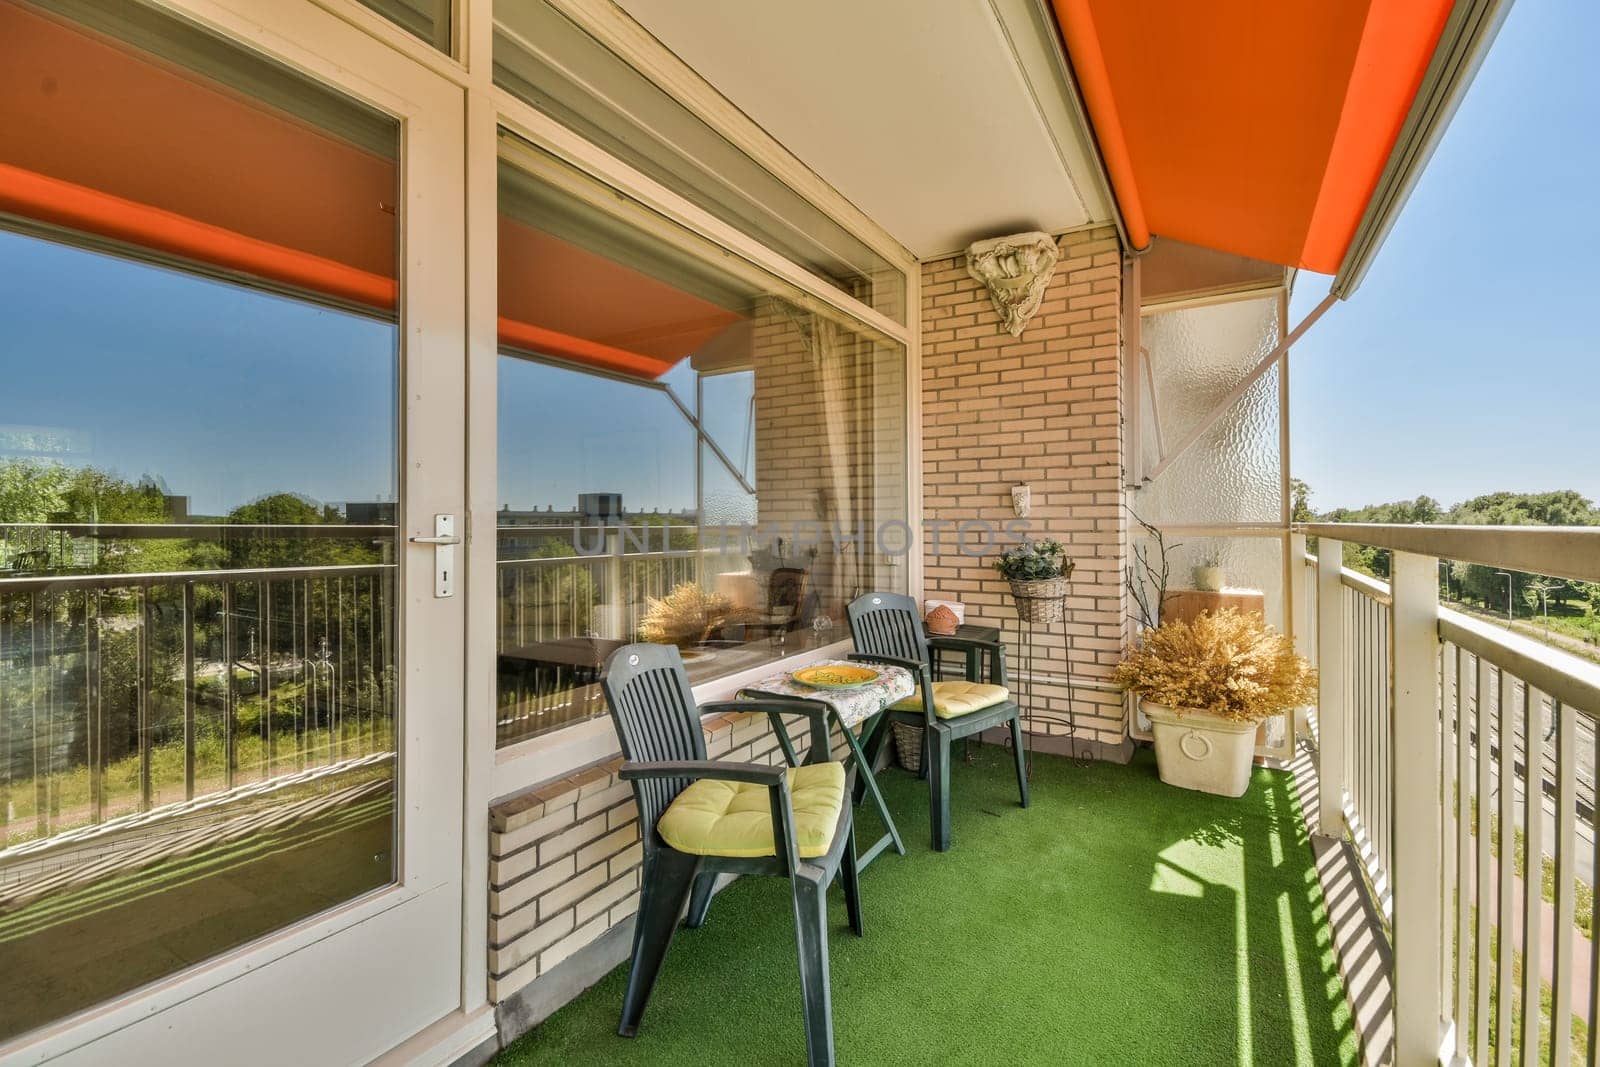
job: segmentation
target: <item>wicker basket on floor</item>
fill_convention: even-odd
[[[922,748],[925,729],[920,726],[891,720],[890,725],[898,761],[903,768],[914,774],[920,774],[922,767]]]

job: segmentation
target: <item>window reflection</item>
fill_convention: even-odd
[[[150,7],[0,1],[0,32],[11,60],[0,73],[0,180],[7,212],[0,223],[0,796],[0,1041],[98,1004],[393,881],[395,836],[397,327],[394,318],[397,124]]]
[[[452,53],[452,12],[450,0],[358,0],[364,5],[444,53]]]
[[[646,640],[677,644],[695,681],[739,671],[842,636],[843,606],[862,590],[903,588],[901,560],[876,545],[884,526],[905,520],[903,350],[759,276],[713,268],[701,254],[650,235],[650,218],[609,213],[506,165],[501,184],[499,436],[499,740],[504,745],[604,713],[596,680],[607,655],[627,641]]]

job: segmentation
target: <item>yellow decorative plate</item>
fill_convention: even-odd
[[[830,689],[849,689],[867,685],[880,677],[879,671],[859,666],[824,665],[799,669],[789,676],[797,683],[815,688]]]

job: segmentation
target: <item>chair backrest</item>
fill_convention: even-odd
[[[780,567],[773,570],[768,581],[768,609],[789,608],[798,610],[803,600],[807,572],[801,568]]]
[[[858,597],[847,606],[847,616],[856,650],[863,654],[889,656],[921,663],[929,663],[929,649],[926,635],[913,598],[900,594],[873,592]]]
[[[673,645],[638,643],[622,647],[608,656],[600,680],[626,761],[648,762],[686,760],[703,762],[707,757],[700,719],[678,649]],[[640,811],[641,825],[651,831],[664,810],[689,783],[687,778],[635,780],[635,793]]]

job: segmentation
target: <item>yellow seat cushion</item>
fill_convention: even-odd
[[[768,789],[765,785],[699,778],[681,792],[658,821],[657,832],[668,845],[681,852],[699,855],[734,857],[776,856],[776,848]],[[813,859],[828,853],[845,799],[845,768],[839,761],[790,768],[788,774],[798,856]]]
[[[932,683],[935,716],[942,719],[957,718],[1001,703],[1009,699],[1009,692],[1005,687],[993,684],[962,681],[937,681]],[[923,705],[920,685],[912,695],[892,705],[891,710],[923,712]]]

